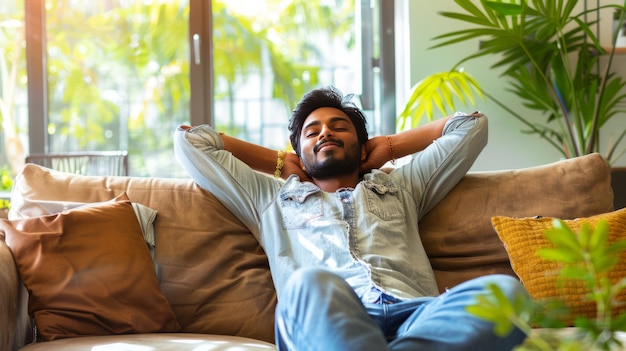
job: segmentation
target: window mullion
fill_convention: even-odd
[[[190,124],[195,125],[206,123],[213,125],[213,77],[212,68],[213,64],[212,35],[212,18],[211,1],[201,0],[190,0],[189,31],[190,59],[190,65],[189,76],[191,89],[190,106]]]
[[[396,126],[396,95],[395,91],[396,85],[395,58],[395,30],[394,26],[395,6],[395,0],[390,1],[386,0],[379,0],[380,12],[380,46],[381,92],[381,133],[385,135],[394,134]]]
[[[25,2],[25,22],[28,89],[29,140],[29,153],[44,153],[48,151],[48,139],[47,129],[48,113],[47,80],[46,40],[45,21],[45,0],[30,0]]]

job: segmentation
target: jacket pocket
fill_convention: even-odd
[[[304,196],[296,196],[292,194],[282,194],[280,199],[281,203],[281,211],[283,222],[283,227],[288,230],[305,228],[310,221],[323,215],[323,203],[321,193],[317,192],[305,194]]]
[[[398,196],[400,192],[395,184],[378,184],[371,182],[364,182],[364,186],[368,189],[365,193],[368,209],[371,213],[384,220],[393,220],[405,218],[404,209]]]

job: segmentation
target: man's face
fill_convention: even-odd
[[[300,147],[302,163],[307,174],[314,178],[325,179],[358,171],[361,160],[365,157],[364,148],[359,143],[356,130],[349,117],[340,110],[329,107],[323,107],[313,111],[304,122],[300,137]]]

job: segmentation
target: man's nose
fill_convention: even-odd
[[[322,129],[319,135],[319,139],[327,138],[328,137],[333,135],[333,133],[332,129],[327,126],[322,126]]]

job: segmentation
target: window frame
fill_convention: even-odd
[[[360,29],[361,38],[367,38],[362,46],[363,60],[363,100],[365,109],[378,108],[381,117],[378,123],[377,132],[381,134],[395,134],[396,102],[396,73],[395,32],[396,2],[401,0],[377,0],[373,3],[369,0],[354,0],[361,1],[361,15],[363,20]],[[25,10],[26,55],[27,65],[28,120],[29,130],[28,135],[29,153],[49,153],[50,138],[47,132],[47,126],[49,122],[47,78],[45,0],[29,0],[24,2]],[[190,9],[189,22],[190,81],[191,93],[189,105],[191,125],[206,124],[213,124],[213,96],[212,21],[212,2],[205,0],[189,0]],[[380,10],[376,14],[378,18],[367,13],[371,6],[375,6]],[[380,87],[376,90],[374,80],[373,71],[377,71]],[[375,46],[374,36],[378,37],[378,49]],[[380,24],[374,27],[369,21],[376,21]],[[377,59],[372,55],[375,50],[378,54]]]

